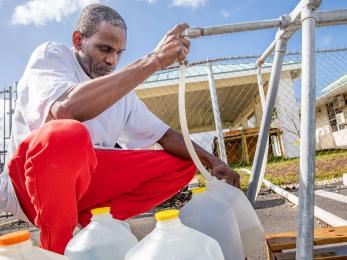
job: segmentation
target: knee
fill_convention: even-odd
[[[69,119],[65,119],[63,120],[54,120],[47,123],[40,128],[37,136],[39,137],[41,143],[48,145],[53,146],[65,147],[66,146],[73,149],[73,146],[82,147],[90,143],[90,137],[89,133],[87,129],[83,124],[78,121]]]

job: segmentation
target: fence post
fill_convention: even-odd
[[[220,114],[218,99],[217,95],[216,86],[213,74],[212,65],[210,62],[207,65],[208,79],[212,105],[215,123],[216,130],[218,139],[220,154],[221,160],[222,160],[227,164],[226,148],[225,147],[224,136],[223,131]]]
[[[260,176],[257,184],[257,188],[254,200],[256,199],[259,193],[264,177],[266,169],[267,161],[268,157],[269,145],[269,135],[266,144],[265,152],[263,160],[262,167],[260,172]],[[257,74],[258,88],[261,104],[263,114],[265,110],[265,106],[266,100],[264,90],[264,85],[262,77],[261,66],[258,66]]]
[[[264,159],[265,150],[268,142],[269,130],[272,119],[272,113],[278,89],[279,82],[281,74],[283,62],[287,46],[288,39],[284,37],[281,37],[276,41],[275,54],[271,74],[269,86],[269,90],[267,95],[265,107],[263,113],[259,135],[256,150],[252,168],[252,172],[247,193],[247,196],[250,202],[253,203],[255,199]]]
[[[297,243],[296,259],[313,259],[313,254],[314,202],[315,162],[315,116],[316,110],[315,106],[316,92],[316,83],[315,34],[315,22],[314,13],[309,6],[302,8],[301,18],[302,22],[302,72],[301,107],[300,163],[300,174],[299,197],[298,217],[297,228]]]

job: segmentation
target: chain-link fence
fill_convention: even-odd
[[[262,115],[262,106],[257,77],[256,56],[233,57],[188,64],[186,71],[186,82],[187,86],[186,103],[188,125],[193,140],[210,152],[220,156],[217,128],[213,111],[215,106],[219,107],[228,164],[234,167],[251,167],[255,152]],[[317,177],[331,176],[336,177],[347,171],[347,95],[347,47],[338,49],[318,50],[316,59],[317,63],[316,131]],[[295,182],[299,172],[300,131],[301,54],[300,52],[286,54],[281,75],[269,137],[268,167],[266,173],[269,178],[275,177],[280,178],[285,175],[289,182]],[[178,67],[155,74],[137,89],[137,93],[151,111],[175,129],[180,129],[178,110]],[[208,78],[208,63],[211,63],[219,104],[212,104]],[[271,56],[261,69],[265,96],[268,87],[272,62]]]
[[[228,164],[234,167],[251,167],[255,152],[262,115],[262,107],[257,78],[257,69],[255,65],[257,56],[246,56],[244,57],[232,57],[188,64],[186,71],[187,77],[186,109],[189,129],[193,140],[210,152],[220,156],[220,152],[208,78],[208,64],[211,64],[215,83]],[[339,176],[347,170],[347,48],[317,50],[317,98],[316,111],[317,115],[316,126],[317,176],[326,175]],[[274,176],[290,175],[297,176],[299,169],[298,161],[300,142],[300,103],[301,81],[301,53],[287,53],[283,66],[269,137],[269,146],[267,174],[270,178]],[[172,68],[153,75],[135,90],[138,95],[153,113],[175,129],[180,129],[178,109],[178,68]],[[4,162],[11,125],[11,120],[16,98],[16,88],[15,84],[0,92],[2,112],[0,116],[0,123],[3,127],[0,131],[0,162],[2,167]],[[265,96],[267,91],[272,63],[271,56],[262,68],[262,74]]]

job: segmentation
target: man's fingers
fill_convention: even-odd
[[[180,36],[183,31],[188,28],[189,28],[189,25],[185,23],[180,23],[182,24],[177,24],[174,28],[169,31],[168,31],[167,35],[173,35]]]
[[[237,175],[234,181],[234,186],[238,188],[240,188],[240,179],[238,175]]]
[[[190,45],[190,43],[189,39],[184,38],[180,38],[180,42],[187,48],[189,49]]]
[[[240,188],[240,176],[237,174],[233,175],[235,176],[234,184],[236,184],[233,186]]]

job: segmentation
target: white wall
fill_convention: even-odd
[[[316,115],[316,150],[328,149],[332,149],[336,148],[336,145],[335,140],[333,136],[331,127],[329,122],[327,109],[325,104],[317,108]]]
[[[278,92],[275,104],[278,120],[278,127],[283,131],[282,138],[282,142],[284,147],[284,153],[286,157],[291,158],[298,157],[300,152],[300,147],[298,143],[299,138],[298,129],[300,133],[300,127],[299,106],[296,100],[293,85],[293,81],[291,77],[289,72],[281,73],[281,78],[279,84]]]

